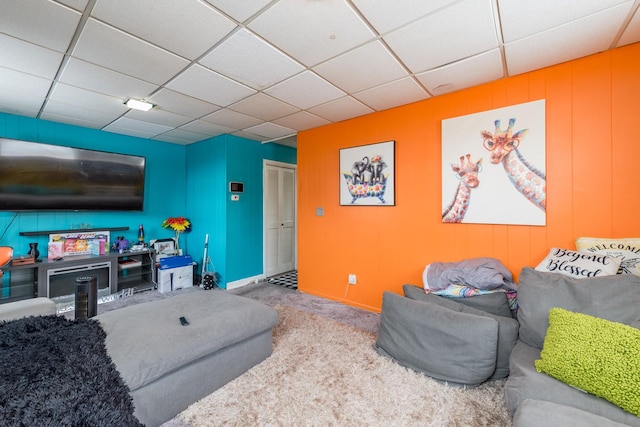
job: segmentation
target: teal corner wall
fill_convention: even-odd
[[[227,283],[262,275],[263,271],[263,160],[271,160],[285,163],[296,164],[297,149],[271,143],[263,144],[259,142],[231,135],[223,135],[212,139],[187,146],[187,199],[188,211],[201,222],[203,228],[196,231],[197,224],[189,237],[192,248],[194,239],[199,239],[201,251],[197,262],[201,263],[204,250],[204,236],[209,232],[209,255],[219,277],[221,287],[226,288]],[[244,182],[244,190],[237,201],[232,201],[228,186],[231,181]]]

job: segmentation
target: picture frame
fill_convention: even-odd
[[[174,238],[166,238],[164,239],[159,239],[151,241],[150,243],[153,249],[157,255],[176,255],[177,253],[176,246],[176,242]]]
[[[341,149],[339,154],[340,180],[340,206],[395,206],[395,140]]]

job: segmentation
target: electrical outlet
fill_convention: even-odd
[[[348,283],[351,285],[356,285],[357,281],[356,276],[355,274],[349,274],[348,277]]]

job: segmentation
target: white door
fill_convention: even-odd
[[[264,209],[265,215],[264,270],[267,277],[296,269],[296,172],[295,165],[290,165],[279,163],[265,162],[264,171]]]

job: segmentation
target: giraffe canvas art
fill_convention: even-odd
[[[534,101],[443,120],[442,125],[442,222],[520,225],[546,225],[546,172],[545,100]],[[468,153],[464,156],[466,167],[471,160],[490,156],[482,169],[482,178],[474,183],[476,187],[470,187],[467,200],[460,199],[456,207],[451,198],[462,190],[461,176],[452,173],[451,159],[460,158],[460,153]],[[455,210],[464,206],[463,215],[454,215]],[[509,122],[505,130],[500,125]]]
[[[469,206],[470,198],[472,189],[478,187],[479,183],[478,175],[482,168],[482,158],[476,162],[472,162],[469,153],[465,156],[460,156],[460,164],[451,164],[452,169],[459,182],[455,195],[451,203],[442,213],[442,221],[445,222],[457,223],[462,222]]]

